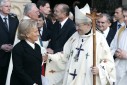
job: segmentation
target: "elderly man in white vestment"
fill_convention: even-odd
[[[124,7],[123,9],[124,21],[126,25],[126,26],[122,27],[118,30],[116,35],[115,36],[115,37],[112,42],[111,45],[111,50],[113,54],[116,58],[115,62],[116,64],[116,69],[117,75],[116,76],[117,78],[116,85],[127,85],[127,11],[127,7]]]
[[[96,67],[93,67],[93,34],[91,26],[92,26],[92,22],[90,18],[86,17],[86,13],[90,13],[90,9],[87,3],[84,8],[80,9],[76,6],[75,9],[75,19],[77,32],[74,33],[65,44],[64,46],[63,53],[49,54],[48,55],[48,59],[49,59],[58,65],[52,69],[52,74],[56,72],[64,72],[64,75],[60,76],[60,77],[64,76],[63,81],[63,83],[58,85],[93,85],[93,75],[96,75],[96,85],[114,85],[115,83],[116,78],[115,75],[115,66],[113,58],[111,55],[110,49],[106,41],[106,40],[102,34],[96,31]],[[48,71],[47,74],[50,74]]]

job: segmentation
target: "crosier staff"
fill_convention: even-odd
[[[88,14],[86,14],[88,18],[89,17],[91,20],[92,18],[92,22],[93,34],[93,67],[96,67],[96,19],[99,17],[96,15],[96,11],[94,11],[90,14],[86,13]],[[93,75],[93,85],[96,85],[96,75]]]

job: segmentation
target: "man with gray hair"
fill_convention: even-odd
[[[35,3],[27,3],[24,8],[24,14],[23,12],[24,16],[23,19],[31,19],[37,21],[38,21],[38,18],[40,14],[38,8],[37,8]],[[14,45],[18,43],[16,42],[19,42],[19,38],[18,40],[17,36],[15,36],[15,40]],[[17,34],[16,33],[16,35],[17,35]]]
[[[116,33],[117,29],[110,28],[111,24],[111,19],[110,15],[106,13],[101,13],[103,14],[100,14],[98,19],[97,20],[97,27],[102,33],[106,39],[109,46],[110,46],[110,44],[114,37]]]
[[[38,20],[38,17],[40,13],[39,14],[39,10],[36,6],[36,4],[32,3],[27,3],[24,8],[24,18],[22,19],[30,19],[30,18],[34,20]]]
[[[13,45],[16,31],[17,27],[19,22],[16,16],[11,14],[10,15],[11,4],[10,0],[0,0],[0,85],[5,85],[6,78],[8,69],[9,63],[10,58],[12,49],[13,49]]]

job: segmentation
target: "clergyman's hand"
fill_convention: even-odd
[[[116,50],[115,55],[117,58],[122,59],[127,59],[127,52],[126,51],[119,48],[119,49]]]
[[[93,74],[94,75],[99,75],[99,71],[98,67],[91,67],[91,71]]]
[[[127,52],[125,50],[119,49],[119,55],[120,53],[119,57],[122,59],[127,59]]]

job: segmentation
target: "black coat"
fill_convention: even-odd
[[[33,85],[35,83],[39,84],[37,85],[42,85],[41,78],[41,70],[42,58],[41,51],[39,45],[35,44],[35,49],[33,49],[30,45],[25,42],[27,41],[21,41],[13,48],[12,55],[13,65],[13,69],[10,82],[10,85]]]
[[[12,44],[13,46],[16,31],[17,29],[17,25],[18,27],[19,22],[17,18],[17,17],[10,15],[8,15],[9,23],[9,32],[5,25],[1,17],[0,18],[0,47],[4,44]],[[8,65],[10,58],[10,52],[5,52],[4,50],[0,50],[0,65],[1,67],[6,66]]]
[[[110,27],[110,28],[115,29],[117,29],[117,23],[119,22],[115,21],[117,22],[113,22],[111,26]]]
[[[110,44],[114,38],[115,35],[117,31],[118,30],[114,28],[110,28],[110,29],[106,38],[108,44],[110,47]]]
[[[58,52],[63,51],[63,47],[66,42],[72,35],[76,30],[74,22],[72,20],[68,19],[65,23],[62,28],[59,28],[59,22],[57,22],[54,24],[53,31],[52,35],[51,40],[49,43],[48,48],[49,48],[53,49],[55,53]]]
[[[43,16],[43,14],[41,14],[41,17],[44,18],[42,19],[46,21],[46,23],[44,22],[42,36],[41,37],[43,41],[47,41],[47,40],[51,39],[51,36],[53,28],[53,24],[51,20]]]
[[[53,28],[52,29],[53,25],[52,22],[48,19],[46,17],[47,27],[44,23],[43,29],[42,36],[41,36],[43,41],[47,41],[47,40],[51,39],[51,36]]]

